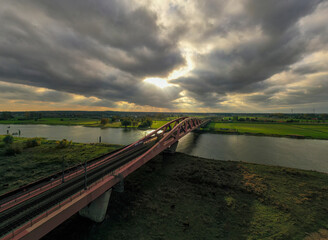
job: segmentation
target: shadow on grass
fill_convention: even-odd
[[[46,236],[43,240],[58,239],[178,239],[294,239],[303,239],[306,235],[312,238],[328,229],[328,175],[322,173],[286,168],[236,162],[211,160],[190,156],[180,153],[172,155],[162,155],[158,156],[125,179],[125,193],[112,192],[106,219],[103,223],[97,224],[76,215]]]
[[[202,160],[178,153],[174,155],[162,155],[155,158],[126,179],[125,186],[125,192],[120,194],[113,191],[108,210],[108,217],[103,223],[97,224],[76,215],[46,236],[43,240],[48,239],[247,239],[249,224],[252,217],[252,210],[253,200],[245,189],[239,189],[240,183],[244,181],[243,172],[236,163],[228,162],[224,163]]]

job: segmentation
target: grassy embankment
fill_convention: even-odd
[[[252,135],[263,135],[267,136],[290,137],[308,138],[321,139],[328,139],[328,124],[302,124],[280,123],[226,123],[211,123],[203,130],[212,132],[223,133],[245,134]]]
[[[99,156],[116,149],[121,146],[117,145],[101,144],[87,144],[75,143],[65,148],[58,148],[56,142],[57,141],[43,140],[41,141],[41,145],[29,148],[26,148],[26,138],[15,138],[14,145],[22,148],[22,153],[14,156],[6,156],[5,151],[6,147],[2,140],[4,136],[0,136],[0,194],[7,192],[26,184],[47,176],[62,170],[62,165],[63,157],[65,160],[65,166],[66,168]]]
[[[104,240],[115,239],[193,239],[259,239],[264,240],[279,239],[283,240],[296,239],[319,240],[323,236],[328,237],[328,174],[287,168],[237,162],[212,160],[194,157],[179,153],[169,156],[159,156],[152,160],[126,179],[124,193],[113,192],[110,200],[107,219],[102,224],[96,224],[77,215],[74,216],[45,237],[44,240],[61,239],[84,239],[93,240],[100,239]]]

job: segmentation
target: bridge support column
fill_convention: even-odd
[[[85,217],[95,222],[102,222],[105,218],[108,206],[109,200],[111,195],[112,189],[109,189],[109,190],[92,202],[87,206],[79,211],[80,216]]]
[[[175,143],[170,146],[170,147],[165,150],[164,149],[164,153],[168,153],[171,154],[175,153],[178,145],[178,141],[175,142]]]

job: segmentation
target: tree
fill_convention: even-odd
[[[139,128],[146,128],[151,126],[152,124],[152,120],[148,118],[149,119],[145,119],[144,122],[143,120],[139,126]]]
[[[12,114],[10,113],[12,112],[8,112],[4,111],[3,113],[2,111],[1,118],[1,119],[6,120],[13,118]]]
[[[109,119],[107,118],[102,118],[101,120],[101,124],[104,125],[109,123]]]
[[[25,112],[25,117],[26,119],[30,119],[31,117],[31,113],[29,112]]]
[[[131,121],[127,119],[124,119],[121,123],[122,126],[126,127],[130,125],[131,125]]]

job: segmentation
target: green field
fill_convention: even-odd
[[[328,124],[297,124],[275,123],[270,124],[264,123],[215,123],[211,122],[205,130],[207,130],[224,133],[232,133],[247,134],[258,135],[279,136],[292,137],[290,136],[299,137],[320,139],[328,139]]]
[[[19,120],[15,119],[13,120],[0,120],[0,124],[39,124],[58,125],[90,125],[99,123],[100,121],[96,119],[84,118],[42,118],[35,121],[34,119],[24,120]]]
[[[96,119],[82,118],[41,118],[36,121],[34,120],[0,120],[0,124],[38,124],[59,125],[79,125],[91,127],[113,128],[119,128],[123,127],[120,122],[116,122],[108,123],[104,125],[100,124],[100,120]],[[170,121],[168,120],[164,120],[158,121],[154,120],[152,125],[151,128],[156,129],[160,127],[166,123]],[[128,128],[137,128],[137,126],[128,126]]]
[[[284,240],[295,239],[318,240],[328,236],[328,175],[323,173],[286,168],[236,162],[212,160],[188,156],[180,153],[157,157],[126,178],[124,193],[113,192],[109,204],[108,217],[102,224],[97,224],[76,215],[46,236],[43,240],[72,239],[90,240],[131,239],[171,239],[188,239],[192,240],[205,239],[247,240],[258,239],[272,240],[277,239]]]
[[[170,121],[163,120],[159,120],[161,121],[155,120],[157,121],[153,121],[151,128],[155,129],[159,128],[164,125],[168,122]]]
[[[109,128],[119,128],[124,127],[121,124],[121,122],[115,122],[104,124],[105,125],[98,123],[100,122],[92,124],[86,125],[86,126],[90,127],[94,127]],[[130,127],[132,126],[127,126]]]
[[[14,144],[22,148],[22,153],[15,156],[6,156],[5,151],[6,147],[2,141],[4,136],[0,136],[0,194],[1,194],[42,178],[62,170],[62,162],[64,157],[66,168],[83,162],[99,156],[116,149],[120,146],[116,145],[102,144],[88,144],[74,143],[68,147],[59,149],[57,146],[56,141],[42,140],[40,146],[29,148],[25,147],[27,139],[23,138],[15,138]]]

